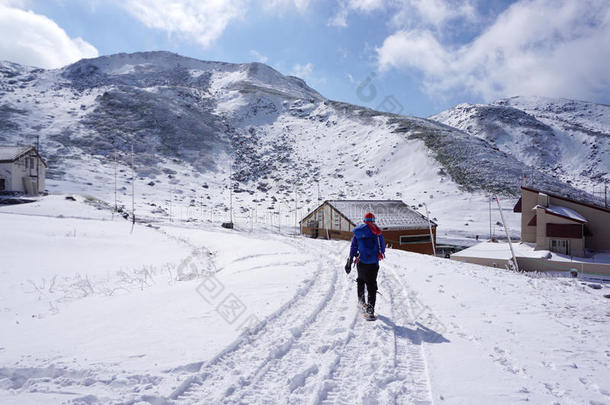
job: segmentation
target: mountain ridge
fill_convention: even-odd
[[[488,141],[514,156],[526,165],[538,167],[542,171],[569,183],[576,183],[588,186],[600,184],[610,179],[610,106],[602,104],[565,99],[555,99],[543,97],[516,97],[499,99],[489,104],[474,104],[462,103],[429,118],[465,131],[471,135]],[[573,159],[575,155],[581,159]]]
[[[300,79],[284,75],[261,63],[241,64],[201,61],[166,52],[119,54],[83,60],[63,68],[52,70],[33,69],[13,64],[0,66],[0,121],[5,129],[0,138],[3,143],[22,142],[39,134],[50,164],[50,183],[57,190],[84,190],[107,199],[110,193],[102,184],[112,182],[114,160],[121,168],[121,193],[125,195],[132,145],[140,189],[150,191],[148,199],[166,200],[179,198],[182,204],[191,205],[206,191],[205,204],[221,210],[227,210],[226,196],[228,169],[232,166],[231,188],[236,192],[237,205],[243,213],[251,212],[253,205],[263,204],[274,213],[298,200],[297,206],[309,207],[316,202],[314,189],[318,183],[324,198],[401,198],[416,206],[427,200],[432,213],[442,217],[459,210],[468,211],[470,198],[485,201],[487,193],[498,193],[512,199],[518,195],[523,173],[534,173],[529,178],[530,185],[565,195],[592,197],[546,173],[539,172],[486,140],[439,122],[423,118],[396,115],[325,98]],[[158,202],[146,209],[167,215],[168,209]],[[446,200],[459,205],[452,208],[444,204]]]

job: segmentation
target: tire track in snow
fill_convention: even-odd
[[[258,330],[241,338],[204,366],[198,375],[188,380],[169,397],[176,403],[257,403],[264,404],[287,403],[342,404],[364,403],[432,404],[432,396],[423,347],[422,333],[415,324],[408,291],[396,277],[384,275],[394,270],[394,266],[383,264],[379,283],[385,295],[378,297],[379,319],[375,322],[364,321],[355,305],[355,283],[339,277],[342,265],[334,247],[321,245],[315,244],[317,270],[302,291],[264,322]],[[313,246],[303,240],[292,240],[288,242],[299,250],[311,253]],[[387,284],[390,278],[396,285]]]
[[[394,403],[403,404],[432,404],[432,395],[431,386],[421,333],[415,322],[413,309],[407,288],[401,283],[396,290],[388,288],[392,305],[392,316],[395,320],[393,330],[395,346],[394,357],[395,377],[399,387],[392,387],[393,384],[389,384],[389,388],[396,389],[394,393]],[[414,327],[412,329],[401,325],[408,325]]]
[[[407,292],[401,285],[384,289],[384,296],[378,296],[378,307],[380,314],[376,323],[370,323],[364,320],[356,321],[352,332],[337,355],[335,366],[330,368],[319,388],[313,403],[326,405],[331,404],[378,403],[405,404],[432,404],[432,396],[421,336],[413,322],[413,314]],[[383,267],[380,273],[380,286],[388,286]],[[391,313],[391,319],[382,314]],[[412,329],[405,325],[412,325]],[[392,350],[387,350],[388,345]]]
[[[317,270],[309,281],[290,301],[260,324],[257,330],[244,334],[222,352],[203,366],[198,374],[187,379],[168,397],[176,403],[219,403],[243,387],[249,386],[258,375],[262,375],[274,360],[278,361],[290,351],[295,341],[315,320],[335,292],[338,271],[326,268],[322,260],[316,258]],[[300,250],[305,250],[304,243],[289,242]]]
[[[345,341],[343,346],[336,355],[335,360],[321,383],[313,400],[313,404],[353,404],[362,403],[361,387],[367,386],[366,377],[363,372],[362,361],[365,357],[367,349],[357,343],[357,339],[362,337],[364,330],[364,324],[365,320],[359,319],[362,315],[358,314],[354,319],[351,332]]]
[[[364,320],[359,309],[352,325],[352,329],[342,347],[337,350],[335,362],[319,385],[313,403],[317,405],[375,403],[384,396],[383,388],[393,366],[393,351],[388,347],[393,347],[392,335],[382,324],[380,319],[374,322]],[[381,297],[378,297],[377,309],[382,312],[388,312],[388,303],[382,302]]]
[[[335,251],[323,252],[327,258],[324,265],[329,271],[335,274],[334,281],[336,287],[325,305],[305,331],[297,337],[290,351],[284,356],[269,363],[267,367],[247,386],[234,398],[229,398],[229,402],[266,404],[289,403],[303,403],[308,401],[314,390],[312,381],[316,380],[318,375],[333,365],[336,361],[335,348],[344,344],[345,337],[353,326],[357,311],[352,307],[352,320],[349,319],[350,296],[355,302],[355,293],[351,279],[337,276],[342,271],[340,262]]]

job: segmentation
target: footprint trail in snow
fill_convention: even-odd
[[[418,329],[413,322],[407,291],[383,271],[392,271],[391,266],[381,270],[378,283],[384,290],[377,303],[378,320],[374,322],[364,320],[356,303],[356,289],[352,277],[346,277],[342,269],[341,256],[330,246],[316,245],[320,255],[309,265],[317,267],[314,277],[283,307],[264,321],[258,329],[242,337],[188,378],[168,396],[167,400],[177,404],[204,403],[311,404],[353,404],[357,403],[432,404],[431,388],[421,339]],[[299,248],[310,250],[309,241],[295,241]]]

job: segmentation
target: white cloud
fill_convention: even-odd
[[[381,70],[387,70],[391,68],[402,68],[406,67],[419,69],[430,75],[438,75],[442,74],[446,71],[449,60],[449,56],[447,52],[430,31],[399,31],[385,39],[383,45],[378,51],[378,64]]]
[[[592,99],[596,99],[610,90],[610,47],[604,44],[610,43],[610,8],[605,0],[523,0],[514,4],[498,16],[494,22],[474,40],[462,46],[454,47],[442,43],[438,32],[431,29],[400,30],[386,38],[382,46],[377,49],[379,70],[397,69],[416,70],[423,74],[425,87],[430,93],[437,94],[453,90],[463,90],[482,97],[488,100],[505,95],[540,95]]]
[[[385,4],[383,0],[339,0],[339,8],[336,14],[328,20],[327,25],[344,28],[348,26],[347,22],[347,18],[350,12],[356,11],[357,12],[369,13],[384,8]]]
[[[113,0],[149,28],[158,29],[193,40],[205,47],[209,46],[219,38],[230,23],[243,19],[250,7],[261,7],[266,13],[281,13],[288,9],[295,9],[301,12],[306,11],[313,0],[270,0],[259,3],[249,0]]]
[[[291,74],[300,78],[304,79],[310,76],[313,71],[313,67],[314,67],[312,63],[309,62],[303,65],[301,64],[295,64],[293,67],[292,72]]]
[[[347,18],[349,13],[349,10],[345,7],[341,7],[337,13],[332,17],[328,20],[327,25],[329,26],[333,26],[342,28],[346,28],[348,26],[347,22]]]
[[[250,50],[250,55],[258,62],[265,63],[268,61],[268,57],[261,54],[258,51],[254,50]]]
[[[98,56],[98,51],[94,46],[80,38],[70,38],[63,29],[52,20],[42,15],[8,6],[9,2],[3,1],[0,5],[0,59],[43,68],[58,68],[81,59]],[[17,4],[14,0],[11,4]]]
[[[305,12],[309,7],[312,1],[313,0],[267,0],[262,2],[265,8],[270,11],[283,11],[289,8],[296,8],[300,12]]]
[[[244,0],[125,0],[120,3],[129,13],[148,27],[162,30],[191,38],[205,47],[210,45],[221,36],[230,21],[243,17],[248,2]]]
[[[350,9],[358,10],[364,12],[370,12],[384,7],[384,0],[349,0],[348,5]]]
[[[475,0],[400,0],[395,5],[396,11],[391,21],[393,26],[401,28],[406,28],[418,26],[420,27],[425,26],[439,29],[448,22],[454,20],[461,20],[471,22],[478,19],[478,13],[476,7],[471,3]]]
[[[348,27],[347,20],[349,14],[355,12],[364,14],[379,11],[387,11],[391,13],[390,25],[399,29],[410,28],[417,26],[441,27],[447,21],[459,19],[469,22],[478,19],[478,13],[473,4],[474,0],[355,0],[339,0],[339,7],[337,13],[329,19],[327,25],[341,27]]]

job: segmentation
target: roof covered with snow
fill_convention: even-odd
[[[461,251],[451,254],[452,257],[479,258],[505,260],[509,260],[513,257],[508,242],[494,242],[488,241],[486,242],[482,242]],[[545,250],[536,251],[532,245],[527,243],[513,243],[513,248],[517,257],[546,258],[548,255],[549,251]]]
[[[535,243],[519,242],[513,244],[513,249],[517,258],[527,258],[542,259],[550,261],[563,262],[610,264],[610,252],[603,251],[597,252],[592,252],[591,256],[587,258],[560,254],[556,252],[552,252],[548,250],[542,249],[537,250]],[[451,257],[462,258],[481,258],[488,259],[509,260],[513,257],[508,242],[496,242],[486,241],[452,254]]]
[[[31,146],[0,146],[0,161],[13,161],[18,158],[32,148]]]
[[[567,218],[586,223],[587,221],[585,217],[584,217],[576,211],[572,209],[565,207],[554,205],[550,205],[546,209],[547,212],[553,213]]]
[[[553,205],[549,204],[548,207],[543,207],[547,213],[554,214],[563,217],[567,219],[574,220],[583,223],[587,223],[587,219],[576,211],[572,209],[563,206]],[[541,206],[537,205],[532,209],[534,210]]]
[[[592,194],[584,193],[575,198],[569,194],[555,193],[549,191],[551,190],[543,190],[526,186],[521,186],[522,192],[523,190],[538,194],[539,193],[543,193],[554,199],[565,201],[580,205],[587,207],[592,208],[610,213],[610,209],[606,208],[601,200],[597,200]]]
[[[329,200],[328,203],[336,209],[355,225],[362,223],[363,218],[366,213],[370,212],[375,215],[377,225],[384,230],[393,229],[415,229],[428,228],[428,220],[422,215],[408,206],[403,201],[397,200]],[[434,227],[437,224],[432,223]]]

